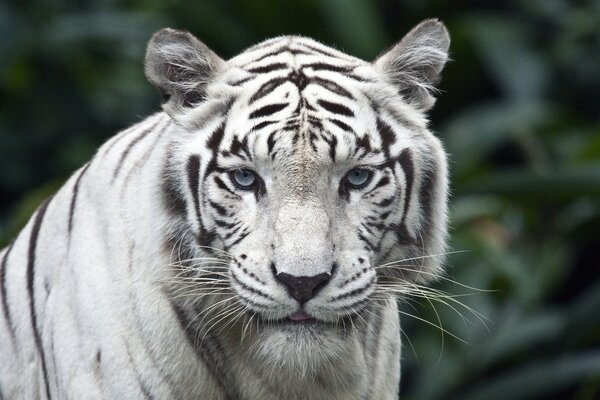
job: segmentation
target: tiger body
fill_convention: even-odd
[[[440,273],[440,257],[419,257],[443,253],[445,244],[447,173],[443,147],[428,129],[424,111],[431,107],[430,82],[409,86],[432,71],[393,76],[398,66],[384,56],[370,64],[302,37],[281,37],[264,42],[225,62],[188,34],[167,29],[156,34],[148,49],[145,74],[169,98],[163,110],[112,138],[39,209],[14,241],[0,253],[2,316],[0,327],[0,399],[113,399],[398,399],[401,345],[399,320],[394,294],[416,282],[425,283]],[[404,54],[411,53],[413,42],[433,49],[431,36],[448,37],[441,23],[428,20],[400,42]],[[439,52],[427,57],[437,62],[436,77],[446,60],[447,43],[441,43]],[[348,170],[368,178],[364,187],[349,184]],[[255,180],[247,187],[236,181],[238,172]],[[400,265],[386,266],[386,260],[406,260]]]

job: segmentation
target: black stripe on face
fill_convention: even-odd
[[[390,183],[390,180],[388,176],[384,176],[376,183],[372,189],[365,193],[363,194],[366,195],[367,195],[380,188]]]
[[[390,153],[390,147],[395,143],[396,139],[395,133],[390,126],[379,118],[378,117],[376,122],[377,130],[380,135],[382,149],[385,155],[389,158]]]
[[[217,186],[218,187],[223,190],[228,192],[228,193],[236,198],[241,198],[237,193],[227,186],[221,178],[215,175],[214,180]]]
[[[250,64],[257,63],[267,58],[278,55],[285,51],[286,50],[286,46],[282,46],[266,53],[259,57],[255,59],[254,59],[246,65]]]
[[[186,165],[186,169],[188,182],[188,186],[191,193],[193,199],[194,211],[195,211],[197,220],[201,231],[202,229],[202,224],[200,212],[199,189],[200,160],[199,155],[192,155],[188,160]]]
[[[382,200],[379,202],[375,203],[376,206],[381,207],[387,207],[393,203],[395,199],[395,196],[391,196]]]
[[[70,235],[72,231],[74,212],[75,214],[76,203],[78,195],[79,188],[81,180],[84,175],[89,167],[91,163],[87,163],[83,168],[76,180],[73,188],[71,201],[69,211],[68,227],[69,241],[70,239]]]
[[[334,124],[340,128],[341,129],[347,132],[355,134],[354,133],[354,131],[350,126],[343,122],[337,119],[328,119],[328,121]]]
[[[253,73],[259,74],[260,73],[267,73],[278,70],[283,70],[289,68],[288,64],[284,63],[275,63],[267,65],[248,69],[247,70],[248,72]]]
[[[335,58],[339,58],[339,55],[329,51],[317,47],[306,43],[301,43],[300,46],[304,47],[316,53],[328,56],[329,57]]]
[[[227,210],[222,206],[210,200],[209,203],[210,206],[221,216],[227,216]]]
[[[303,68],[309,68],[315,71],[319,71],[323,70],[333,72],[342,73],[342,74],[351,72],[353,69],[353,67],[343,66],[338,66],[322,62],[315,62],[317,63],[312,63],[304,65],[303,64]]]
[[[232,273],[231,275],[235,281],[237,283],[246,290],[254,294],[259,296],[270,300],[275,300],[271,296],[265,293],[258,289],[253,288],[247,285],[237,278],[236,274]]]
[[[249,98],[248,104],[250,105],[270,93],[283,84],[289,80],[285,77],[279,77],[281,78],[276,78],[268,81],[262,84],[260,88]]]
[[[10,332],[11,338],[14,343],[15,339],[15,333],[7,298],[6,277],[6,270],[9,257],[14,245],[14,241],[11,242],[3,256],[2,261],[0,264],[0,296],[2,301],[3,313],[5,319]]]
[[[271,155],[276,142],[276,138],[275,137],[277,133],[277,131],[274,131],[270,133],[267,139],[268,153],[270,155]]]
[[[404,225],[406,220],[406,216],[408,211],[410,199],[412,195],[412,191],[414,176],[414,165],[412,159],[412,155],[408,149],[404,149],[398,157],[398,161],[405,175],[406,182],[404,204],[402,218],[402,224]]]
[[[225,124],[223,123],[214,131],[208,139],[206,145],[212,152],[211,158],[206,168],[205,177],[206,177],[212,172],[216,170],[217,166],[217,159],[219,148],[224,136]]]
[[[419,192],[419,196],[420,206],[423,211],[423,224],[422,228],[424,232],[424,236],[428,236],[427,235],[430,228],[432,219],[433,211],[433,206],[434,186],[437,179],[437,175],[435,171],[429,169],[425,174],[421,183],[421,187]]]
[[[272,104],[264,106],[250,113],[248,118],[251,119],[261,118],[262,117],[271,115],[277,112],[282,110],[290,104],[288,103],[275,103],[277,104]]]
[[[378,248],[374,244],[361,233],[358,234],[358,239],[364,243],[365,243],[368,249],[369,250],[374,251]]]
[[[170,154],[165,158],[167,160],[162,173],[162,184],[163,204],[167,210],[171,215],[181,217],[185,216],[186,210],[186,202],[184,197],[181,193],[180,188],[184,185],[181,185],[179,179],[171,172],[172,168],[169,164],[169,160],[173,159],[172,154]]]
[[[372,148],[370,139],[368,134],[366,133],[361,137],[356,139],[355,144],[355,150],[354,155],[357,155],[360,150],[364,150],[363,151],[362,155],[365,155],[371,152]]]
[[[244,232],[239,233],[238,237],[232,242],[228,244],[229,249],[230,248],[236,245],[248,236],[250,232],[246,231],[242,231]]]
[[[337,138],[335,135],[333,135],[332,134],[331,139],[329,142],[330,149],[329,147],[329,153],[331,160],[335,162],[336,156],[337,142],[338,144]]]
[[[46,393],[46,398],[51,400],[45,355],[43,351],[41,337],[37,324],[37,315],[35,307],[34,281],[35,277],[34,267],[35,267],[37,243],[42,223],[49,204],[52,198],[49,198],[41,205],[35,218],[33,224],[29,243],[28,254],[27,271],[26,275],[27,279],[27,289],[30,300],[30,316],[35,343],[40,357],[42,370]]]
[[[323,78],[313,77],[309,79],[312,83],[316,84],[340,96],[353,100],[355,99],[353,95],[347,90],[338,84],[334,82]]]
[[[348,117],[354,117],[354,112],[349,108],[341,104],[319,99],[317,102],[321,107],[330,112],[337,115],[342,115]]]
[[[281,121],[273,120],[265,120],[251,127],[250,132],[259,130],[263,128],[277,123]]]

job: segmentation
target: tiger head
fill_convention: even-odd
[[[303,37],[287,36],[264,41],[226,62],[188,32],[165,29],[155,34],[148,45],[145,73],[166,98],[164,109],[178,125],[165,165],[165,204],[177,218],[170,232],[172,248],[187,255],[186,274],[194,276],[198,285],[215,277],[231,295],[214,290],[213,306],[226,297],[236,304],[230,320],[241,314],[254,317],[262,351],[278,347],[317,346],[326,354],[349,340],[348,328],[368,305],[431,280],[440,274],[446,235],[447,170],[445,153],[439,140],[428,129],[425,112],[433,106],[435,86],[448,57],[449,37],[444,25],[436,20],[427,20],[416,27],[391,49],[368,63]]]

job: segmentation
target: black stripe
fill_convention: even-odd
[[[249,105],[253,103],[262,98],[268,94],[272,92],[278,87],[288,81],[287,77],[278,77],[280,78],[275,78],[264,83],[261,86],[250,98],[248,102]]]
[[[331,160],[335,162],[336,156],[336,150],[338,141],[336,136],[335,135],[333,135],[332,134],[331,139],[329,142],[330,149],[329,147],[329,153]]]
[[[239,224],[232,230],[223,236],[223,240],[226,241],[232,237],[243,228],[243,225]]]
[[[129,359],[129,362],[132,368],[133,372],[136,376],[140,389],[145,399],[152,400],[156,398],[152,393],[146,383],[142,379],[140,372],[136,365],[134,361],[131,353],[129,347],[125,344],[126,351]]]
[[[248,158],[249,156],[250,158],[249,148],[248,150],[247,136],[243,136],[242,140],[240,141],[237,135],[234,135],[229,151],[232,154],[240,156],[240,150],[244,152]],[[270,122],[268,121],[263,121],[266,122]],[[255,127],[251,128],[254,129]]]
[[[261,107],[250,113],[248,119],[254,119],[262,117],[271,115],[277,112],[282,110],[290,104],[288,103],[275,103],[277,104],[272,104]]]
[[[193,155],[189,157],[186,166],[186,170],[189,190],[191,191],[192,196],[193,200],[194,210],[201,231],[202,229],[202,224],[200,212],[199,189],[200,160],[199,155]]]
[[[136,160],[132,167],[129,170],[124,180],[121,191],[123,195],[128,186],[127,184],[131,176],[135,171],[140,169],[150,158],[150,154],[151,155],[155,149],[165,131],[172,125],[170,119],[158,132],[155,136],[156,136],[153,141],[144,152],[143,154],[139,154],[136,156]]]
[[[369,240],[361,233],[358,234],[358,239],[367,245],[368,249],[371,250],[375,250],[378,248]]]
[[[319,99],[317,102],[321,107],[330,112],[339,115],[350,117],[354,117],[354,112],[349,108],[341,104]]]
[[[258,289],[253,288],[249,286],[244,283],[237,277],[235,273],[232,273],[231,275],[237,283],[241,286],[246,290],[261,297],[272,300],[275,300],[271,296],[265,293]]]
[[[221,141],[223,140],[225,128],[225,124],[223,122],[211,135],[206,142],[206,146],[212,151],[212,155],[210,160],[206,168],[204,176],[206,177],[212,172],[217,169],[217,158]]]
[[[253,73],[266,73],[271,72],[277,70],[281,70],[289,68],[288,64],[284,63],[274,63],[272,64],[266,65],[264,66],[247,69],[248,72]]]
[[[329,51],[325,49],[319,48],[315,46],[305,43],[300,43],[300,46],[304,47],[310,50],[319,54],[325,55],[330,57],[339,59],[340,55]]]
[[[215,175],[214,180],[217,186],[221,189],[226,191],[230,194],[235,196],[236,198],[240,198],[240,196],[223,182],[223,181],[220,177],[216,176]]]
[[[253,126],[250,130],[250,132],[256,131],[261,129],[267,126],[275,124],[281,121],[273,120],[265,120]]]
[[[255,79],[256,78],[252,76],[250,77],[245,77],[235,81],[231,82],[227,82],[228,85],[233,86],[239,86],[251,80]]]
[[[241,222],[240,221],[232,222],[227,222],[217,218],[214,218],[215,225],[221,228],[227,229],[231,229],[241,224]]]
[[[366,347],[367,351],[369,352],[373,360],[377,360],[377,352],[380,347],[381,335],[381,331],[383,324],[383,316],[381,311],[381,304],[372,304],[370,312],[369,325],[363,333],[365,336],[371,333],[371,340]],[[369,377],[369,387],[374,387],[376,378],[381,371],[377,371],[377,364],[373,363],[374,368]],[[369,397],[364,400],[371,400],[371,393],[369,393]]]
[[[372,189],[371,189],[367,192],[362,195],[365,196],[388,184],[389,184],[390,180],[388,176],[386,176],[388,175],[384,176],[374,185]]]
[[[79,188],[81,179],[84,175],[91,164],[89,161],[83,168],[77,178],[73,187],[72,196],[69,211],[68,227],[69,241],[70,243],[71,231],[72,233],[73,220]]]
[[[248,64],[244,65],[244,68],[251,64],[257,63],[269,57],[275,56],[280,54],[286,50],[286,46],[282,46],[274,50],[270,51],[255,59],[248,63]]]
[[[339,120],[335,119],[328,119],[328,120],[343,130],[348,132],[350,133],[354,133],[354,131],[350,126],[343,122]]]
[[[112,180],[114,181],[120,171],[123,164],[128,155],[134,146],[140,142],[143,137],[144,137],[158,125],[162,121],[158,120],[155,124],[139,133],[127,146],[123,152],[116,167],[113,172],[113,176]]]
[[[354,68],[350,66],[338,66],[322,62],[318,62],[314,63],[307,64],[302,66],[302,68],[310,68],[316,71],[324,70],[333,72],[342,73],[342,74],[351,72]]]
[[[355,147],[356,149],[354,153],[355,155],[358,154],[358,150],[363,150],[363,155],[367,154],[368,153],[372,151],[371,143],[369,135],[365,133],[364,135],[359,138],[358,137],[355,141]]]
[[[163,204],[167,210],[172,215],[181,217],[185,215],[186,211],[186,202],[184,197],[181,193],[181,188],[183,187],[176,175],[172,171],[174,167],[170,164],[174,158],[170,152],[165,159],[166,159],[162,174],[162,184]]]
[[[376,123],[377,129],[380,135],[382,150],[388,159],[390,155],[390,147],[395,143],[396,139],[395,133],[390,126],[379,118],[377,118]]]
[[[226,385],[225,382],[230,376],[223,362],[219,360],[224,354],[219,342],[214,338],[212,334],[199,327],[196,331],[192,331],[191,326],[195,318],[189,318],[186,314],[184,310],[172,301],[171,304],[178,321],[181,329],[185,334],[190,345],[196,352],[219,387],[220,392],[224,394],[226,400],[242,399],[241,394],[237,393],[236,385]],[[197,346],[196,336],[203,335],[204,339],[201,347]]]
[[[216,203],[211,200],[209,200],[209,204],[219,215],[223,216],[227,216],[227,210],[222,206]]]
[[[10,332],[10,336],[14,344],[15,338],[15,333],[7,298],[6,279],[6,270],[9,256],[14,246],[14,239],[10,244],[3,256],[2,261],[0,265],[0,296],[2,300],[3,314]]]
[[[334,301],[343,299],[355,296],[364,292],[369,288],[372,286],[372,282],[370,281],[365,285],[363,286],[348,292],[342,294],[332,298],[331,300]]]
[[[107,142],[106,146],[107,146],[102,157],[103,157],[110,153],[110,152],[114,146],[122,140],[137,127],[136,125],[135,125],[128,128],[111,139],[113,141]]]
[[[338,95],[354,100],[354,96],[346,89],[331,80],[318,77],[311,77],[310,82],[318,85]]]
[[[422,229],[424,232],[426,238],[430,228],[433,212],[433,198],[434,194],[433,192],[435,183],[437,178],[437,174],[432,170],[428,170],[425,174],[421,183],[421,187],[419,192],[419,196],[420,206],[424,214],[422,219],[423,223]]]
[[[37,324],[37,318],[34,289],[34,284],[35,274],[34,270],[36,258],[36,248],[42,222],[48,207],[52,198],[49,198],[41,205],[34,220],[31,232],[28,251],[27,274],[27,289],[30,300],[30,315],[35,343],[41,360],[41,364],[47,399],[51,400],[45,355],[42,346],[41,336]]]
[[[402,224],[405,224],[406,216],[408,211],[410,199],[412,195],[412,191],[414,175],[414,165],[412,159],[411,153],[408,149],[404,149],[398,157],[398,161],[405,175],[406,184],[405,191],[405,195],[403,211],[402,218]]]
[[[249,234],[249,232],[245,231],[241,233],[240,233],[237,239],[232,242],[233,243],[228,244],[228,247],[231,247],[237,244],[247,237]]]

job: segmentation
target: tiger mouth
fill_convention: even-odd
[[[299,310],[288,316],[283,318],[272,320],[261,320],[262,324],[268,326],[275,326],[295,328],[314,328],[321,329],[344,328],[353,326],[354,321],[358,315],[353,314],[344,316],[337,321],[330,321],[322,320],[306,314],[303,310]]]

